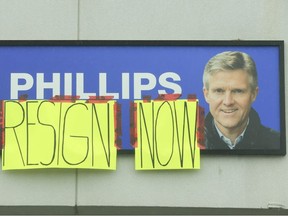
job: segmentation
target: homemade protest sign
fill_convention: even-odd
[[[135,160],[135,166],[136,170],[148,170],[171,169],[200,169],[200,149],[198,145],[197,130],[199,127],[198,121],[200,121],[199,117],[198,100],[173,100],[154,100],[150,101],[140,100],[135,101],[133,106],[134,112],[134,122],[132,132],[134,134]]]
[[[29,100],[25,101],[13,100],[7,100],[2,102],[4,107],[5,143],[2,154],[2,170],[45,168],[77,168],[100,169],[105,169],[116,170],[117,145],[117,134],[115,130],[117,127],[117,119],[115,118],[118,104],[114,101],[82,100],[77,100],[73,102],[65,100]]]

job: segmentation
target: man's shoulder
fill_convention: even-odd
[[[277,131],[273,129],[262,125],[260,131],[259,129],[259,133],[258,137],[260,138],[261,145],[266,149],[272,149],[276,148],[276,149],[280,147],[280,132]]]
[[[262,125],[261,130],[261,134],[262,132],[263,137],[270,137],[276,139],[280,139],[280,132],[277,131],[273,129]]]
[[[256,131],[262,135],[260,136],[267,137],[265,138],[269,137],[277,139],[280,139],[280,133],[277,131],[271,128],[264,125],[263,125],[257,112],[253,109],[251,109],[251,113],[250,115],[252,122],[251,120],[251,125],[253,129],[254,130],[258,130]]]

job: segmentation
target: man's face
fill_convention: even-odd
[[[211,113],[214,118],[215,123],[222,132],[222,133],[237,132],[242,132],[246,125],[248,118],[252,102],[255,100],[258,92],[258,88],[253,91],[250,86],[248,73],[241,69],[230,71],[220,71],[215,73],[209,77],[209,89],[203,89],[206,102],[209,104]]]

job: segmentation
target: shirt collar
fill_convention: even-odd
[[[249,123],[249,117],[247,123],[247,124],[242,133],[236,138],[234,143],[222,133],[213,120],[213,124],[214,124],[219,136],[227,145],[230,149],[234,149],[239,142],[243,139],[245,132]]]

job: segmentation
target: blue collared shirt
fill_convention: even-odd
[[[249,123],[249,119],[248,118],[247,124],[245,128],[241,134],[235,139],[234,143],[221,132],[215,123],[214,121],[214,124],[215,126],[219,136],[227,145],[230,149],[234,149],[239,142],[243,139],[245,132]]]

